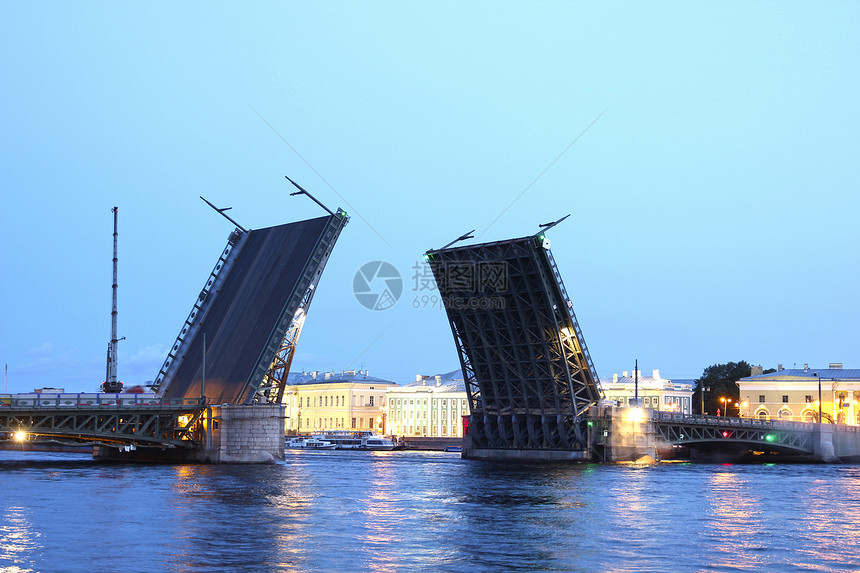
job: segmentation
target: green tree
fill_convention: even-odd
[[[705,368],[701,377],[696,380],[693,401],[694,412],[702,413],[702,391],[704,387],[704,414],[715,415],[718,409],[722,415],[727,415],[737,417],[738,409],[734,404],[739,401],[739,389],[736,382],[742,378],[750,376],[752,367],[745,361],[716,364]],[[731,404],[729,408],[724,407],[727,401]],[[726,401],[721,401],[722,397]]]

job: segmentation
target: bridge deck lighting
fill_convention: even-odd
[[[26,432],[22,431],[19,430],[14,433],[14,439],[17,441],[22,442],[26,440],[27,434]]]

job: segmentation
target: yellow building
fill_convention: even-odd
[[[672,380],[661,378],[659,370],[654,369],[651,376],[643,376],[641,372],[633,373],[623,372],[621,376],[613,374],[612,378],[600,378],[599,382],[606,399],[618,406],[622,407],[634,405],[638,387],[639,406],[656,410],[678,412],[692,415],[692,388],[693,380],[686,379],[680,380]]]
[[[814,369],[805,364],[803,369],[780,369],[773,373],[763,374],[761,367],[753,367],[752,375],[737,381],[741,399],[741,416],[757,418],[765,420],[776,419],[813,422],[818,420],[819,409],[825,422],[853,425],[860,425],[860,369],[843,369],[840,363],[831,363],[827,369]]]
[[[398,385],[394,382],[369,376],[368,371],[347,370],[339,373],[331,372],[306,372],[291,376],[284,393],[285,415],[285,434],[308,434],[328,430],[371,430],[384,433],[384,416],[386,409],[386,390]]]
[[[404,437],[462,437],[462,417],[469,414],[467,394],[461,372],[458,370],[447,374],[434,376],[417,376],[416,382],[388,389],[387,429],[389,433]]]

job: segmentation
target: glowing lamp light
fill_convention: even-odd
[[[722,435],[724,438],[728,438],[729,434],[729,432],[728,431],[724,431],[723,430]]]
[[[645,413],[643,409],[639,408],[630,408],[626,414],[626,417],[629,422],[640,422],[645,418]]]
[[[776,436],[773,434],[768,434],[765,436],[765,440],[769,442],[773,442],[774,441]]]
[[[25,441],[27,436],[26,432],[22,431],[18,431],[14,433],[14,439],[17,441],[21,442]]]

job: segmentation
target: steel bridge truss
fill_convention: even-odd
[[[125,407],[116,409],[82,407],[70,410],[35,408],[7,410],[0,412],[0,438],[8,441],[24,439],[29,443],[41,443],[70,444],[93,443],[113,446],[122,445],[147,446],[163,448],[198,448],[201,444],[201,419],[206,410],[199,402],[179,406],[147,406],[132,408]]]
[[[301,279],[283,314],[269,345],[261,358],[260,366],[268,366],[255,394],[255,402],[281,403],[295,350],[314,294],[334,245],[349,219],[345,211],[338,209],[336,216],[331,217],[324,232],[311,257],[303,270]],[[274,355],[273,359],[267,358]]]
[[[179,358],[186,353],[202,323],[202,319],[208,309],[212,299],[210,294],[219,290],[229,270],[236,258],[236,254],[240,251],[248,235],[247,231],[236,228],[229,236],[227,245],[219,257],[204,286],[195,302],[161,368],[152,387],[152,392],[158,392],[165,380],[169,380],[175,373],[181,362]]]
[[[153,390],[161,395],[187,397],[205,394],[206,398],[221,403],[281,403],[292,359],[312,299],[334,245],[349,218],[344,210],[339,209],[326,217],[254,231],[247,231],[238,228],[233,232],[173,345],[153,385]],[[212,349],[208,368],[205,361],[208,347]],[[211,337],[206,342],[206,330]]]
[[[586,446],[583,425],[588,409],[600,399],[598,379],[570,300],[543,233],[532,236],[506,241],[428,251],[425,256],[432,270],[445,307],[460,360],[472,412],[468,434],[474,448],[584,450]]]
[[[805,453],[812,453],[814,448],[813,434],[808,424],[797,425],[792,423],[768,422],[730,418],[718,418],[703,416],[686,416],[676,415],[662,415],[655,423],[655,432],[664,442],[678,445],[702,443],[742,443],[760,446],[765,449],[785,449]],[[672,418],[681,418],[678,422]]]

